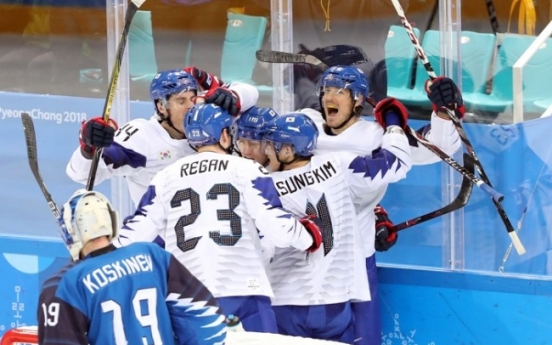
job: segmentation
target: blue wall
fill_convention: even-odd
[[[504,344],[552,344],[552,322],[552,281],[468,272],[448,272],[407,268],[380,267],[378,271],[380,284],[380,299],[383,329],[382,344],[397,345]],[[0,288],[0,336],[9,328],[25,325],[35,325],[39,289],[44,280],[69,261],[67,251],[60,242],[0,237],[0,270],[2,277]]]
[[[493,275],[469,272],[448,272],[385,267],[379,269],[380,289],[380,298],[382,313],[383,333],[382,344],[391,345],[398,344],[447,344],[524,344],[552,344],[552,297],[552,281],[535,280],[528,278]]]

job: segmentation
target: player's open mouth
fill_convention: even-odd
[[[331,104],[327,104],[329,105],[326,105],[327,111],[327,115],[330,116],[336,115],[338,113],[338,109],[336,105]]]

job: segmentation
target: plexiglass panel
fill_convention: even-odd
[[[272,79],[270,66],[263,66],[257,63],[255,56],[255,50],[270,47],[271,18],[271,1],[215,1],[197,0],[195,1],[148,1],[141,7],[134,20],[129,39],[130,59],[129,65],[130,73],[130,96],[132,100],[149,101],[149,85],[155,73],[159,71],[183,68],[192,65],[222,78],[224,82],[241,81],[256,85],[261,93],[261,103],[269,107],[272,103]]]
[[[463,45],[477,47],[478,54],[471,51],[463,68],[485,75],[484,83],[479,82],[464,89],[466,103],[470,114],[467,119],[474,122],[499,123],[511,123],[540,117],[552,102],[550,93],[539,86],[534,81],[552,75],[552,66],[550,62],[552,55],[552,41],[549,39],[537,49],[522,69],[523,77],[517,82],[513,81],[513,67],[535,39],[551,20],[550,1],[515,1],[497,0],[493,1],[462,1],[462,28],[472,36],[470,43],[466,38]],[[524,98],[519,100],[519,119],[514,120],[514,96],[517,92]]]
[[[40,172],[59,208],[80,185],[70,180],[65,173],[65,167],[72,153],[78,146],[78,133],[80,122],[101,112],[108,78],[107,57],[106,2],[93,0],[61,0],[57,1],[1,1],[0,10],[0,134],[2,141],[0,158],[0,197],[4,206],[0,214],[0,235],[49,237],[57,238],[56,222],[29,168],[20,116],[21,112],[28,112],[34,120],[36,131]],[[109,194],[109,185],[104,184],[97,189]]]

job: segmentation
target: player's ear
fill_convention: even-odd
[[[363,101],[361,97],[357,97],[357,98],[354,104],[354,108],[358,107],[362,107],[363,105]]]
[[[222,131],[220,140],[220,144],[224,146],[224,144],[229,144],[231,140],[231,138],[230,133],[228,128],[224,128]]]
[[[156,104],[156,108],[158,112],[162,113],[166,112],[166,109],[163,102],[159,101],[157,101]]]
[[[289,156],[293,156],[295,153],[295,151],[292,145],[283,145],[282,150],[283,150],[286,157]]]

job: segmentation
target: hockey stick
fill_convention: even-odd
[[[495,35],[500,32],[499,26],[494,5],[492,0],[486,0],[486,5],[489,18],[493,32]]]
[[[130,27],[132,20],[138,9],[146,0],[132,0],[129,4],[126,12],[124,26],[120,36],[117,48],[117,52],[111,75],[105,103],[102,113],[103,120],[107,122],[109,120],[117,86],[120,71]],[[102,149],[97,149],[93,157],[87,182],[86,189],[89,191],[93,189],[97,170]]]
[[[414,45],[419,58],[420,58],[431,80],[435,79],[437,76],[430,63],[414,32],[412,27],[407,19],[403,10],[398,0],[391,0],[396,11],[411,40]],[[457,130],[462,141],[466,147],[468,152],[472,157],[477,170],[483,182],[490,188],[493,188],[476,154],[474,149],[454,111],[446,109],[449,116]],[[525,254],[525,250],[503,207],[500,203],[500,201],[493,197],[493,202],[503,222],[515,248],[519,255]]]
[[[543,164],[540,171],[538,176],[537,176],[535,184],[519,219],[517,223],[516,232],[520,231],[524,220],[527,213],[528,208],[532,201],[540,181],[543,175],[546,170],[548,158],[552,151],[552,147],[550,147],[546,155],[545,159],[543,159]],[[510,256],[512,248],[512,243],[510,243],[503,257],[502,264],[498,269],[501,273],[505,271],[505,266]]]
[[[398,224],[392,227],[391,231],[399,231],[404,230],[421,223],[439,217],[457,210],[463,207],[468,203],[473,187],[473,183],[468,177],[464,175],[458,195],[451,203],[439,209]],[[473,174],[474,171],[474,166],[471,157],[466,153],[464,153],[464,167]]]
[[[499,202],[503,200],[503,195],[495,190],[487,183],[475,176],[474,173],[456,161],[434,144],[427,140],[427,139],[410,127],[407,127],[406,132],[414,138],[419,143],[425,147],[454,169],[458,171],[462,176],[467,178],[478,187],[485,192],[490,195],[493,201]],[[375,108],[377,104],[373,99],[368,97],[366,101]]]
[[[325,70],[332,66],[343,65],[356,65],[367,62],[366,55],[360,48],[354,46],[342,44],[340,44],[315,50],[327,56],[326,62],[324,62],[315,56],[310,54],[290,53],[282,52],[274,50],[258,50],[255,54],[258,61],[274,63],[305,63],[313,65],[322,70]]]
[[[41,177],[38,164],[37,151],[36,136],[33,121],[29,114],[25,113],[21,113],[21,118],[23,126],[27,149],[27,154],[30,168],[46,200],[51,211],[58,222],[59,227],[60,225],[59,233],[65,244],[72,244],[72,240],[68,237],[69,235],[63,221],[61,221],[61,215],[57,206],[47,188],[42,177]]]
[[[257,60],[264,62],[275,63],[305,63],[313,65],[322,70],[328,69],[329,67],[319,59],[311,55],[305,54],[301,54],[291,53],[269,50],[256,50],[256,56]]]

